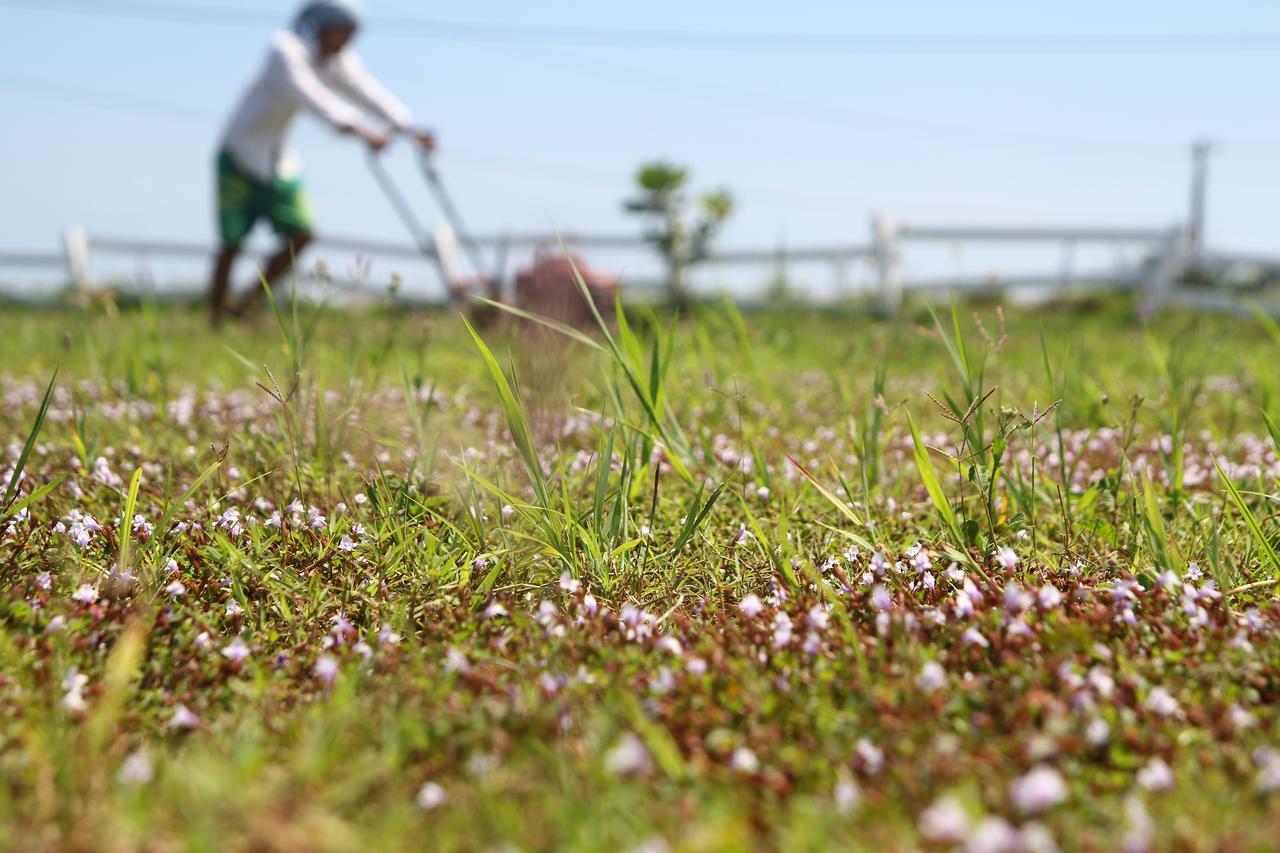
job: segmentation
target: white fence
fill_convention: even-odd
[[[1090,289],[1139,290],[1148,310],[1174,304],[1212,310],[1251,310],[1233,290],[1209,287],[1189,288],[1178,284],[1190,270],[1217,277],[1246,267],[1280,279],[1280,259],[1192,251],[1183,226],[1152,228],[954,226],[895,223],[880,215],[871,220],[868,243],[860,244],[718,250],[703,263],[703,275],[723,275],[728,268],[767,268],[784,277],[797,266],[817,265],[847,284],[854,266],[868,274],[856,287],[838,286],[834,297],[859,296],[892,314],[909,294],[984,294],[1009,290],[1055,295]],[[75,226],[66,230],[61,252],[0,252],[0,269],[8,279],[10,272],[43,271],[46,281],[91,288],[106,283],[153,295],[197,295],[214,247],[205,244],[92,235]],[[1068,264],[1055,271],[929,277],[904,272],[906,261],[918,247],[941,246],[1057,247],[1069,258],[1081,247],[1126,246],[1140,252],[1139,263],[1081,272]],[[604,255],[626,253],[628,260],[627,291],[649,293],[662,287],[652,247],[637,235],[569,234],[507,234],[472,238],[491,261],[490,268],[502,282],[510,279],[508,260],[513,253],[556,248],[562,240],[569,248]],[[456,241],[443,229],[433,245],[421,248],[404,244],[335,237],[318,240],[320,253],[333,257],[382,259],[391,267],[413,270],[417,286],[402,291],[399,298],[426,303],[445,301],[447,292],[435,271],[437,254],[449,269],[457,270]],[[197,273],[188,275],[185,291],[175,280],[164,280],[155,270],[167,260],[199,265]],[[105,258],[133,261],[131,273],[102,276],[98,264]],[[371,284],[361,280],[361,262],[355,268],[329,275],[356,291],[352,284]],[[633,274],[636,257],[649,266],[649,276]],[[48,296],[48,285],[41,291],[28,290],[28,295]]]

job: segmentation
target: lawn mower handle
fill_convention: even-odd
[[[384,166],[379,152],[370,148],[368,152],[368,161],[370,169],[381,189],[412,236],[420,251],[432,260],[447,290],[453,291],[453,283],[449,276],[439,252],[429,239],[426,229]]]
[[[492,277],[478,245],[463,221],[432,160],[432,153],[424,148],[418,148],[418,162],[427,184],[438,206],[456,235],[458,240],[466,249],[475,273],[481,283],[489,282]]]

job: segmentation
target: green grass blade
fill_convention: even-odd
[[[1218,473],[1227,490],[1232,502],[1244,520],[1256,545],[1266,559],[1272,571],[1274,577],[1280,578],[1280,557],[1265,534],[1258,519],[1248,506],[1238,489],[1222,468],[1220,463],[1215,459],[1214,463]]]
[[[120,523],[119,532],[118,568],[122,575],[127,575],[130,569],[132,521],[136,507],[142,472],[141,468],[137,468],[131,478]]]
[[[58,371],[56,368],[47,386],[41,403],[5,490],[3,505],[4,512],[0,512],[0,517],[6,516],[9,512],[20,481],[32,451],[44,424],[55,386]]]
[[[494,356],[478,333],[464,316],[463,321],[487,366],[499,394],[499,401],[514,441],[541,503],[545,507],[549,505],[545,477],[524,407]]]
[[[686,514],[686,521],[672,548],[673,555],[681,551],[704,522],[729,483],[727,479],[716,487],[702,504],[700,509],[695,513],[691,511]],[[690,505],[691,510],[696,509],[700,501],[704,488],[700,486]]]
[[[842,499],[822,483],[806,468],[795,459],[788,455],[788,459],[827,501],[851,522],[862,529],[868,529],[866,521],[860,516]],[[868,540],[858,534],[848,533],[849,538],[867,550],[872,550],[872,545]]]
[[[48,483],[44,484],[10,506],[6,515],[16,515],[29,506],[37,502],[55,489],[67,479],[63,474]],[[5,514],[0,514],[1,519]]]
[[[546,327],[602,353],[607,351],[600,345],[598,341],[574,327],[547,317],[527,311],[511,305],[486,298],[477,296],[473,297],[476,301],[514,316]]]
[[[908,412],[907,419],[913,443],[915,462],[935,510],[958,546],[964,542],[958,519],[941,483],[930,457],[928,448],[924,445],[914,421]]]
[[[1280,430],[1266,411],[1262,411],[1261,413],[1273,443],[1278,452],[1280,452]]]

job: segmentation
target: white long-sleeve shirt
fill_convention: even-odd
[[[353,127],[363,119],[357,105],[402,131],[412,126],[413,118],[408,109],[372,77],[354,50],[346,49],[322,62],[316,47],[291,31],[281,31],[274,34],[265,67],[243,95],[223,135],[222,146],[242,170],[265,181],[273,177],[290,178],[297,174],[299,162],[287,145],[287,134],[298,111],[307,109],[337,129]]]

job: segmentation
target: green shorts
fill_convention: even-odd
[[[217,191],[219,228],[223,244],[239,244],[245,239],[259,219],[266,219],[278,236],[287,237],[311,232],[311,219],[307,202],[300,180],[275,178],[268,182],[264,182],[244,172],[224,150],[217,157]]]

